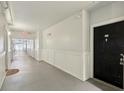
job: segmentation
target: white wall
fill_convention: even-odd
[[[0,89],[4,80],[6,72],[5,74],[5,70],[6,68],[5,63],[5,52],[1,54],[0,55]]]
[[[120,17],[124,17],[124,2],[123,1],[121,2],[115,2],[109,5],[104,6],[100,8],[96,9],[92,11],[91,12],[90,20],[91,18],[90,22],[91,26],[91,33],[90,31],[91,37],[91,48],[90,46],[91,50],[91,77],[93,77],[93,33],[92,26],[104,24],[109,23],[110,23],[114,22],[123,18]]]
[[[123,12],[124,6],[124,2],[122,1],[118,2],[115,2],[109,5],[104,6],[100,8],[96,9],[91,12],[91,19],[90,17],[91,21],[91,25],[94,24],[99,23],[105,21],[107,21],[111,19],[116,18],[123,16],[124,16],[124,10]]]
[[[40,53],[39,46],[40,48],[40,43],[39,39],[41,35],[40,36],[41,33],[39,31],[35,34],[37,35],[35,41],[35,49],[34,50],[35,54],[34,58],[38,61],[42,60],[40,58]]]
[[[82,10],[82,40],[83,40],[82,44],[83,48],[82,46],[83,52],[82,50],[83,56],[83,72],[84,70],[83,75],[83,79],[86,80],[90,78],[90,73],[91,75],[90,70],[90,63],[91,65],[90,58],[90,28],[89,30],[90,26],[90,20],[89,16],[90,18],[89,14],[90,15],[88,11]]]
[[[88,34],[82,35],[89,29],[85,28],[82,27],[85,26],[87,27],[88,22],[86,22],[86,24],[83,23],[83,21],[89,21],[86,19],[90,19],[88,17],[88,13],[84,11],[81,11],[81,12],[71,16],[64,20],[58,23],[43,31],[42,34],[40,41],[41,41],[41,45],[40,49],[41,53],[41,59],[44,60],[50,64],[51,64],[57,67],[66,72],[71,74],[76,77],[82,80],[85,80],[89,78],[88,75],[86,77],[86,70],[85,66],[87,61],[88,61],[87,57],[88,49],[89,45],[87,45],[89,41],[84,42],[86,41],[84,39],[86,38]],[[86,46],[83,46],[83,44],[86,44]]]
[[[0,51],[0,89],[4,80],[5,76],[6,72],[5,74],[6,64],[6,52],[5,48],[6,50],[5,43],[6,45],[5,38],[6,38],[5,35],[5,26],[6,24],[4,16],[2,13],[1,11],[0,14],[0,43],[1,49],[0,50],[1,50],[3,51]],[[3,45],[3,49],[2,48]]]
[[[7,29],[7,37],[8,35],[7,39],[8,39],[7,45],[8,49],[7,48],[8,54],[7,53],[8,58],[8,62],[7,60],[8,66],[7,65],[8,69],[12,66],[11,65],[12,61],[11,63],[13,55],[12,55],[11,42],[12,44],[11,39],[11,38],[9,34],[8,33],[9,33],[9,29]]]
[[[35,46],[35,40],[33,39],[27,39],[27,49],[26,50],[28,51],[26,51],[28,55],[32,56],[30,57],[35,57],[35,49],[34,44]]]

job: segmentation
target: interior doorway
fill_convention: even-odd
[[[102,80],[109,83],[121,88],[124,88],[124,70],[124,41],[124,21],[120,21],[122,22],[119,22],[102,26],[96,27],[94,29],[94,77],[98,79]]]

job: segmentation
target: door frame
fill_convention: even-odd
[[[94,78],[93,74],[94,76],[94,27],[96,27],[109,24],[114,23],[121,21],[123,21],[124,20],[124,16],[120,17],[114,18],[100,22],[97,23],[90,26],[90,63],[91,61],[90,68],[91,68],[90,71],[90,77],[93,78]],[[124,72],[123,73],[124,75]]]

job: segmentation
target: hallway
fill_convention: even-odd
[[[20,70],[17,74],[10,76],[6,77],[5,81],[2,88],[3,91],[51,91],[55,91],[59,90],[66,91],[86,90],[93,91],[97,91],[102,90],[94,85],[95,84],[89,83],[92,81],[93,83],[93,80],[88,80],[90,81],[83,82],[76,78],[54,67],[44,62],[40,62],[40,63],[35,60],[29,56],[27,55],[23,52],[18,52],[18,53],[15,57],[14,61],[11,68],[18,68]],[[115,89],[107,86],[103,84],[97,84],[97,82],[95,82],[99,87],[103,88],[103,90],[117,90]]]
[[[109,1],[75,1],[77,2],[67,1],[68,2],[62,1],[58,2],[54,1],[30,1],[32,2],[24,1],[0,1],[0,65],[0,90],[5,91],[80,91],[114,91],[123,90],[124,86],[124,36],[124,2],[118,1],[119,2]],[[10,76],[8,75],[17,71],[18,73]]]

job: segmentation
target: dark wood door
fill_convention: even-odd
[[[124,21],[120,21],[122,22],[119,22],[102,26],[96,27],[94,29],[94,77],[109,83],[121,88],[123,88],[123,76],[124,68],[123,70],[124,64]]]

